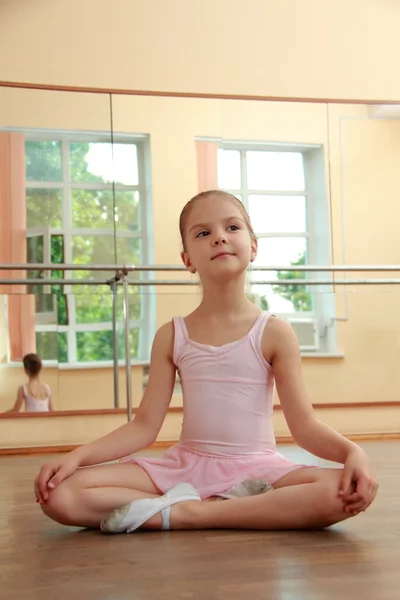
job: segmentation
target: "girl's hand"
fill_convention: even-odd
[[[72,475],[80,466],[78,457],[72,453],[60,457],[52,460],[44,464],[34,482],[34,488],[36,500],[39,504],[43,504],[48,500],[49,494],[49,490],[55,489],[62,481]]]
[[[365,510],[371,504],[375,497],[378,489],[378,484],[372,472],[369,460],[366,454],[359,448],[357,448],[348,454],[344,467],[339,492],[339,496],[341,496],[345,504],[344,510],[354,515]]]

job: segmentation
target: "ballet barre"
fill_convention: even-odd
[[[328,286],[371,285],[396,285],[400,284],[400,278],[360,279],[283,279],[255,280],[251,279],[251,285],[295,285],[302,286],[306,285],[321,286]],[[27,278],[23,279],[5,279],[0,277],[0,285],[69,285],[73,286],[78,285],[104,286],[109,285],[107,280],[77,279],[31,279]],[[153,279],[149,280],[127,280],[128,286],[146,287],[147,286],[196,286],[200,284],[200,279],[182,280],[162,280]],[[123,285],[123,281],[117,281],[116,286]]]
[[[188,271],[184,265],[119,265],[87,264],[83,265],[71,264],[18,263],[14,264],[8,263],[0,264],[0,270],[29,270],[52,271],[111,271],[115,272],[123,270],[127,272],[146,272],[150,271],[155,272]],[[301,265],[289,266],[285,265],[271,266],[251,265],[251,271],[269,271],[302,272],[377,272],[400,271],[400,265]]]

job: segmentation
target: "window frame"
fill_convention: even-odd
[[[49,251],[52,234],[63,236],[65,264],[73,264],[72,255],[72,241],[74,236],[88,236],[93,237],[106,235],[113,239],[115,234],[117,239],[139,239],[141,243],[141,264],[150,264],[153,251],[153,236],[149,235],[150,213],[149,207],[150,193],[149,136],[141,134],[118,134],[113,137],[114,144],[135,144],[137,151],[138,183],[130,185],[96,182],[81,182],[75,183],[70,181],[69,143],[111,143],[110,133],[78,131],[24,129],[25,141],[61,141],[61,161],[62,177],[60,182],[26,180],[26,189],[60,189],[62,194],[62,227],[26,227],[26,238],[36,235],[44,235],[44,247]],[[118,230],[107,228],[102,229],[80,228],[72,227],[72,198],[71,193],[73,189],[119,191],[137,191],[139,195],[140,228],[136,231]],[[76,318],[75,286],[65,285],[63,291],[67,297],[69,325],[48,324],[48,316],[35,315],[35,334],[43,332],[67,333],[68,347],[68,362],[58,364],[62,369],[108,367],[113,365],[113,360],[85,361],[77,361],[77,333],[95,331],[112,331],[112,320],[108,322],[79,324]],[[153,327],[154,302],[149,294],[141,294],[142,315],[140,319],[129,319],[130,328],[139,328],[138,358],[131,358],[131,365],[147,363],[150,351],[150,339]],[[152,278],[151,274],[145,272],[137,275],[147,281]],[[73,277],[73,272],[63,272],[66,278]],[[43,360],[44,364],[53,364],[55,360]],[[120,359],[118,364],[124,364],[124,359]],[[110,278],[115,274],[110,270]],[[42,276],[50,276],[49,271]],[[83,264],[81,270],[86,270]]]
[[[324,148],[322,144],[307,144],[244,142],[224,140],[218,144],[218,150],[232,150],[240,152],[241,189],[223,188],[227,192],[240,196],[247,211],[249,212],[249,196],[253,195],[262,196],[297,196],[305,198],[306,214],[306,232],[265,232],[257,233],[258,239],[270,239],[282,237],[298,238],[305,238],[307,245],[307,256],[310,264],[332,264],[331,255],[331,237],[328,187],[325,174],[326,170]],[[247,151],[276,152],[294,152],[303,154],[303,162],[305,189],[301,191],[271,190],[254,190],[248,187],[247,180]],[[301,355],[306,356],[338,356],[337,347],[335,304],[333,294],[333,286],[324,286],[312,285],[310,291],[313,298],[313,311],[273,312],[280,318],[290,321],[316,321],[318,344],[318,350],[301,349]],[[326,278],[326,274],[319,272],[306,272],[306,279],[317,279]],[[317,204],[325,214],[323,220],[312,216],[312,212],[317,213]],[[246,288],[250,293],[254,293],[251,283],[247,277],[246,282]],[[323,227],[318,228],[322,220]],[[319,186],[319,193],[314,192]]]

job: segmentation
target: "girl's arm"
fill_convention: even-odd
[[[17,396],[14,406],[6,412],[13,413],[18,413],[21,409],[24,399],[23,390],[23,386],[18,387]]]
[[[318,420],[308,396],[302,374],[301,359],[297,337],[288,323],[272,317],[268,322],[263,337],[263,352],[266,359],[272,363],[279,399],[290,431],[296,443],[307,451],[323,459],[344,464],[351,452],[362,452],[361,448]]]
[[[87,466],[118,459],[148,447],[155,441],[165,418],[171,400],[175,382],[176,368],[173,362],[173,346],[174,334],[173,323],[171,322],[162,326],[158,331],[153,342],[148,383],[137,413],[133,420],[107,435],[95,441],[80,447],[72,452],[78,458],[80,466]]]

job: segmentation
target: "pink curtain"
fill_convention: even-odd
[[[24,135],[15,133],[0,132],[0,263],[26,263],[26,203],[25,180],[25,156]],[[28,352],[34,352],[36,347],[35,338],[35,310],[34,297],[26,294],[26,285],[16,286],[0,285],[0,295],[8,295],[8,322],[10,349],[10,360],[21,360],[22,356]],[[5,271],[0,268],[0,278],[19,279],[26,277],[26,271]]]
[[[218,145],[213,142],[196,141],[197,163],[198,185],[198,192],[216,189],[218,188]]]
[[[8,311],[9,327],[10,357],[10,361],[20,361],[25,354],[36,351],[35,320],[35,299],[33,295],[14,294],[9,297]]]

